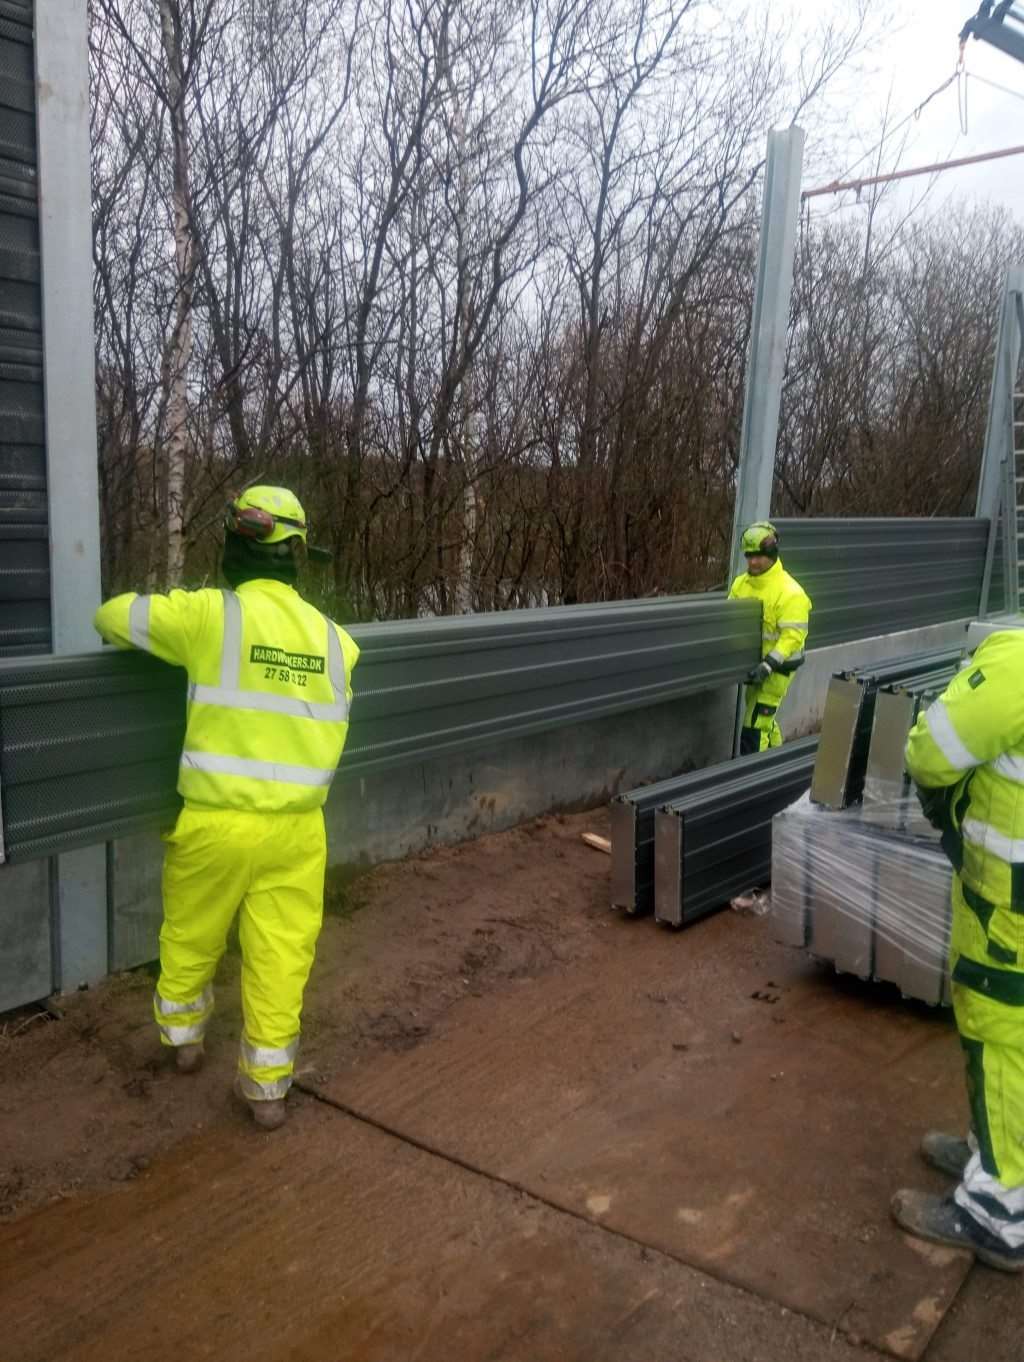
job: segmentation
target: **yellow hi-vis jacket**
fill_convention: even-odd
[[[733,581],[729,594],[729,599],[756,599],[762,604],[762,658],[775,667],[802,659],[812,605],[810,600],[798,582],[784,570],[781,560],[777,560],[768,570],[758,576],[742,573]],[[773,674],[758,686],[758,699],[765,703],[777,705],[787,693],[792,676],[773,669]]]
[[[1007,631],[990,634],[936,702],[920,717],[909,735],[906,751],[907,770],[920,787],[948,789],[943,845],[964,885],[964,898],[977,916],[981,931],[972,954],[1018,968],[1024,965],[1024,631]],[[1019,985],[1024,1002],[1024,978]]]
[[[209,589],[148,595],[124,594],[105,602],[93,621],[100,635],[117,646],[138,648],[186,669],[189,681],[187,726],[177,788],[188,806],[266,813],[311,811],[324,803],[346,740],[352,691],[350,678],[360,651],[348,634],[300,597],[292,587],[268,578],[244,582],[237,591]]]

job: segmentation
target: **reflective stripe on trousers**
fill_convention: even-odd
[[[253,1101],[278,1100],[285,1096],[291,1085],[295,1058],[298,1050],[299,1036],[283,1047],[254,1046],[243,1033],[240,1043],[238,1068],[240,1089],[246,1098]]]
[[[170,1001],[162,997],[158,990],[154,991],[153,999],[154,1015],[160,1031],[163,1043],[173,1046],[199,1043],[203,1038],[208,1020],[213,1010],[214,997],[212,986],[208,984],[195,999],[183,1002]]]
[[[954,1195],[956,1203],[974,1220],[1011,1249],[1024,1248],[1024,1187],[1007,1187],[984,1170],[976,1141],[972,1136],[971,1143],[974,1150]]]

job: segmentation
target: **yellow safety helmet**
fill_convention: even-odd
[[[307,537],[307,526],[305,513],[297,497],[287,488],[265,485],[257,485],[246,488],[228,507],[225,524],[228,531],[250,540],[269,545],[276,544],[295,537],[300,538],[305,544]]]
[[[761,555],[777,559],[778,553],[779,541],[777,532],[774,526],[767,520],[750,525],[743,533],[741,543],[741,549],[744,556]]]

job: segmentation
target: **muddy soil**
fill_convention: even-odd
[[[327,896],[327,913],[304,1011],[300,1075],[326,1078],[341,1070],[374,1062],[374,1056],[414,1047],[444,1023],[451,1007],[467,995],[482,995],[504,981],[569,969],[610,926],[606,898],[607,858],[579,841],[582,830],[606,831],[602,813],[549,818],[456,847],[446,847],[360,875],[332,874]],[[187,1080],[173,1073],[150,1016],[155,969],[145,968],[118,975],[97,988],[54,998],[52,1013],[32,1008],[0,1017],[0,1224],[48,1202],[128,1184],[158,1156],[209,1126],[247,1121],[230,1094],[241,1024],[238,949],[232,942],[217,974],[217,1010],[208,1033],[208,1059],[203,1072]]]

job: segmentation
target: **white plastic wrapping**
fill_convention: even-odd
[[[778,940],[803,948],[841,971],[896,984],[906,996],[932,1003],[948,1001],[947,962],[951,916],[951,867],[939,845],[938,833],[924,820],[914,795],[887,800],[876,790],[863,806],[838,812],[822,809],[805,797],[776,816],[773,823],[772,876],[772,909]]]

